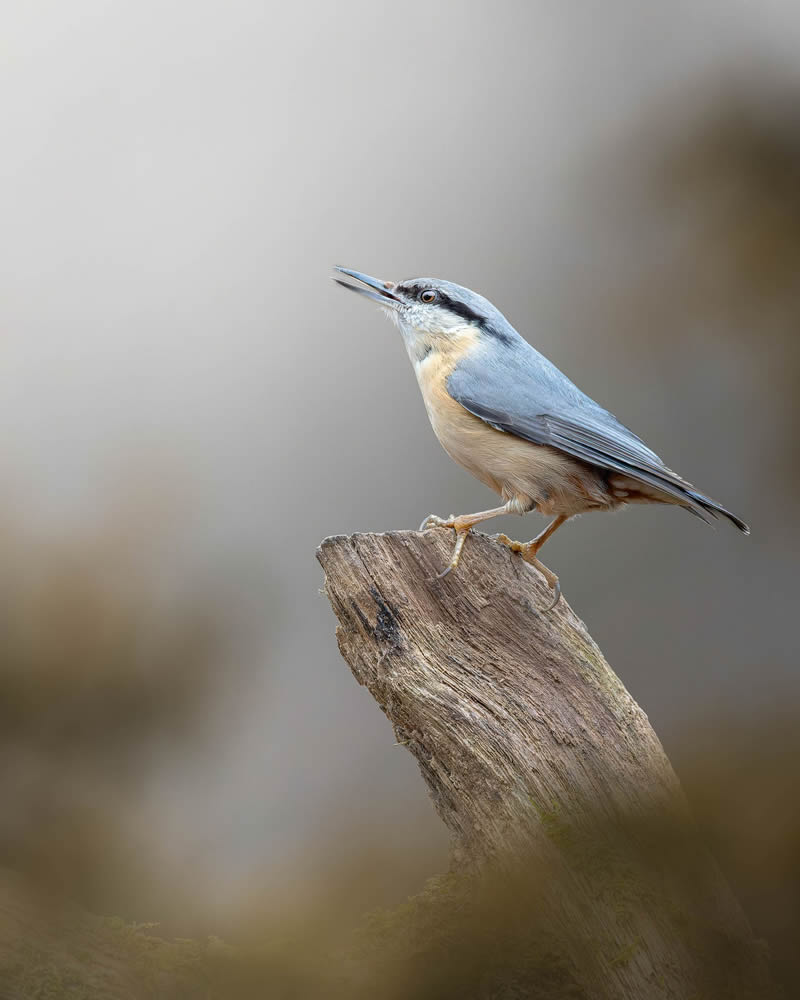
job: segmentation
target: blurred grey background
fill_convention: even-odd
[[[118,519],[167,594],[208,585],[224,593],[236,650],[219,661],[214,693],[202,712],[203,751],[158,744],[141,782],[128,788],[138,852],[151,858],[144,881],[163,886],[181,880],[219,909],[251,893],[313,895],[328,868],[356,862],[364,838],[391,857],[408,890],[446,862],[446,839],[409,757],[338,655],[313,549],[328,534],[415,527],[425,514],[482,510],[491,495],[442,452],[430,429],[398,334],[377,311],[327,280],[335,262],[391,279],[434,274],[487,294],[530,341],[648,442],[670,465],[751,523],[752,537],[706,528],[677,510],[650,508],[582,518],[557,535],[546,551],[569,599],[652,722],[675,763],[718,720],[782,717],[797,701],[797,393],[800,293],[800,8],[792,2],[424,4],[210,2],[87,2],[18,4],[5,12],[0,74],[1,380],[2,507],[10,538],[27,538],[41,552]],[[530,538],[543,523],[534,516],[491,526]],[[129,560],[105,564],[106,579],[124,584]]]

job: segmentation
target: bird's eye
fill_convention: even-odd
[[[420,297],[421,301],[427,304],[430,304],[436,301],[437,297],[436,291],[430,289],[426,289],[421,292]]]

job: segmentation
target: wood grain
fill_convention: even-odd
[[[438,530],[330,537],[317,550],[337,624],[338,647],[359,683],[365,685],[393,724],[397,739],[415,756],[437,812],[452,833],[454,868],[477,871],[520,861],[538,873],[539,904],[546,906],[587,996],[615,998],[765,997],[768,993],[767,961],[731,891],[695,831],[679,782],[646,716],[611,669],[584,625],[564,600],[547,616],[536,611],[549,603],[550,591],[532,567],[484,534],[472,533],[458,571],[438,582],[434,576],[448,560],[453,532]]]

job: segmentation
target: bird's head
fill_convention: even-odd
[[[466,331],[479,337],[485,335],[508,340],[518,335],[499,311],[485,298],[469,289],[446,280],[430,278],[412,278],[399,282],[383,281],[360,272],[337,266],[336,270],[361,282],[361,287],[335,277],[337,283],[380,304],[400,329],[412,357],[419,354],[419,348],[434,341],[440,343],[463,336]]]

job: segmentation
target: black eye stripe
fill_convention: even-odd
[[[457,300],[453,299],[446,295],[440,293],[440,303],[451,312],[469,321],[483,325],[486,318],[464,303]]]
[[[448,295],[440,289],[430,288],[425,286],[412,285],[408,286],[402,286],[397,290],[406,294],[409,298],[421,300],[421,296],[427,291],[433,291],[437,294],[436,304],[469,322],[474,323],[485,333],[504,343],[511,343],[512,339],[488,317],[472,308],[465,303]]]

